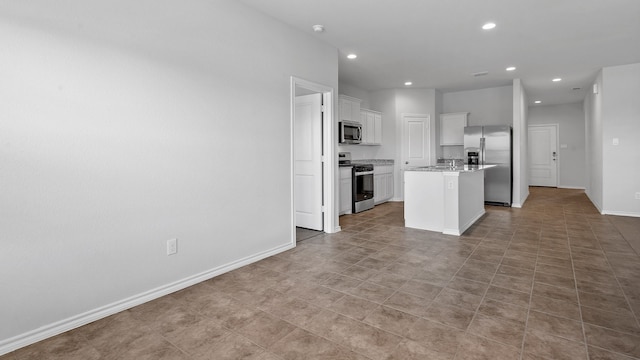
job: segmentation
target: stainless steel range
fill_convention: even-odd
[[[354,164],[352,172],[352,181],[353,187],[352,191],[353,195],[353,206],[352,213],[358,213],[370,209],[374,207],[374,168],[372,164]]]
[[[351,161],[351,154],[348,152],[339,152],[339,167],[352,167],[352,213],[358,213],[370,209],[374,207],[374,179],[373,172],[374,168],[372,164],[353,164]]]

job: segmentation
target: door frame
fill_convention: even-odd
[[[297,77],[291,75],[290,80],[290,198],[291,244],[296,245],[295,198],[295,149],[294,145],[295,125],[295,109],[296,87],[303,88],[310,91],[322,94],[323,102],[322,146],[323,160],[322,164],[323,170],[322,180],[323,186],[323,231],[327,233],[332,233],[340,230],[336,229],[337,217],[335,206],[337,204],[335,190],[337,187],[335,183],[335,179],[337,172],[337,157],[335,153],[335,142],[338,140],[333,136],[336,127],[334,123],[334,88]]]
[[[527,131],[527,139],[529,135],[529,130],[533,127],[555,127],[556,139],[556,150],[557,154],[555,164],[556,162],[556,184],[555,188],[560,188],[560,160],[561,162],[560,155],[560,146],[559,142],[560,134],[560,128],[558,123],[552,123],[548,124],[528,124]],[[527,151],[531,151],[531,145],[529,143]],[[530,179],[527,179],[528,186],[532,186],[530,183]],[[527,152],[527,162],[529,158],[529,154]],[[526,172],[529,173],[530,169],[529,167]],[[532,166],[529,163],[528,166]]]

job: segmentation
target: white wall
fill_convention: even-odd
[[[444,93],[442,96],[442,113],[469,112],[468,126],[489,125],[512,125],[513,121],[513,86],[508,86]],[[464,158],[464,146],[443,146],[439,148],[439,157],[446,158]]]
[[[395,90],[391,89],[373,92],[372,92],[370,96],[372,108],[382,113],[382,146],[372,146],[376,152],[373,154],[373,158],[384,159],[396,159],[397,136],[396,131],[396,113]]]
[[[436,91],[433,89],[397,89],[395,93],[396,97],[396,138],[401,139],[402,131],[402,114],[408,113],[415,114],[426,114],[430,116],[430,147],[431,163],[435,164],[436,160],[437,130],[435,123],[438,116],[436,113]],[[402,153],[399,140],[396,147],[398,156]]]
[[[640,192],[640,135],[640,63],[635,64],[602,68],[602,141],[603,213],[610,214],[640,216],[640,200],[634,198],[635,194]],[[613,145],[613,139],[618,139],[619,145]]]
[[[437,154],[436,149],[437,145],[436,124],[435,126],[437,116],[436,111],[436,91],[433,89],[396,89],[395,95],[396,141],[396,166],[398,174],[394,192],[396,199],[403,199],[403,174],[399,172],[402,167],[401,161],[402,151],[402,114],[426,114],[430,116],[430,150],[431,164],[435,164]]]
[[[436,159],[445,158],[458,158],[458,156],[453,156],[453,153],[458,154],[458,148],[460,154],[459,158],[462,158],[464,153],[464,147],[453,146],[440,146],[440,133],[441,131],[440,114],[445,113],[443,109],[444,99],[444,94],[436,89],[435,93],[434,106],[435,106],[434,113],[434,122],[435,126],[434,129],[437,143],[435,144],[436,152]],[[453,148],[457,149],[455,151],[451,151],[448,153],[446,151]]]
[[[529,125],[535,125],[558,124],[559,130],[558,138],[561,146],[558,150],[559,156],[559,187],[576,188],[585,188],[586,181],[585,158],[585,115],[582,103],[572,103],[570,104],[543,106],[536,105],[528,107],[529,113],[528,121]],[[563,143],[567,148],[562,148]]]
[[[0,43],[4,44],[0,64],[0,165],[0,221],[3,248],[0,252],[0,354],[170,291],[181,281],[194,281],[260,256],[292,246],[290,146],[290,75],[338,88],[338,65],[337,50],[233,1],[113,1],[100,3],[69,0],[54,2],[38,0],[27,2],[16,1],[0,3]],[[178,254],[166,257],[165,240],[178,237]]]
[[[443,113],[466,112],[470,112],[469,117],[469,126],[484,125],[512,125],[513,121],[513,85],[506,86],[465,91],[451,92],[443,94]]]
[[[513,84],[513,177],[512,206],[519,207],[523,206],[529,194],[528,183],[528,115],[527,98],[525,90],[520,79],[514,79]]]
[[[394,144],[393,133],[389,133],[386,124],[394,124],[394,117],[388,113],[383,113],[382,116],[383,129],[382,134],[382,146],[372,145],[360,145],[338,144],[338,152],[350,152],[353,160],[370,159],[393,159],[393,156],[389,157],[383,157],[384,152],[381,146],[389,147],[390,142]],[[381,106],[374,102],[370,101],[371,96],[370,92],[352,85],[340,82],[339,89],[340,94],[350,96],[362,100],[361,108],[366,109],[383,112]]]
[[[343,82],[339,82],[339,94],[345,95],[356,98],[362,100],[361,104],[361,108],[369,109],[371,110],[380,111],[371,107],[370,92],[366,90],[357,87]]]
[[[598,90],[597,95],[590,91],[585,99],[585,133],[586,159],[586,171],[587,175],[586,188],[585,192],[594,205],[602,212],[603,206],[603,152],[602,133],[603,129],[602,116],[602,70],[598,74],[594,83]]]
[[[430,129],[431,135],[430,144],[431,162],[435,164],[438,153],[437,126],[436,128],[437,111],[440,107],[441,99],[441,94],[433,89],[391,89],[369,92],[341,83],[341,93],[350,96],[369,99],[368,108],[382,112],[382,146],[339,145],[339,151],[350,151],[353,159],[395,159],[395,179],[394,200],[402,200],[402,187],[401,160],[402,150],[401,146],[402,128],[402,113],[425,114],[430,116]]]

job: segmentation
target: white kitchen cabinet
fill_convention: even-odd
[[[374,143],[377,144],[382,144],[382,114],[380,113],[375,113],[374,118],[374,130],[375,128]]]
[[[457,113],[448,113],[440,115],[440,146],[460,145],[464,145],[464,127],[467,127],[468,112],[461,112]]]
[[[340,181],[339,184],[339,201],[340,205],[339,210],[339,215],[348,214],[352,214],[352,167],[340,167],[339,170]]]
[[[339,95],[339,105],[340,121],[344,120],[351,121],[360,122],[360,114],[361,100],[356,98],[351,97],[344,95]]]
[[[423,171],[412,169],[404,170],[404,211],[405,227],[441,232],[445,234],[459,236],[485,214],[484,201],[484,169],[481,167],[476,169],[466,170]]]
[[[392,165],[374,165],[374,202],[376,205],[390,200],[393,198],[394,190],[394,174],[393,176],[394,166]]]
[[[363,126],[363,134],[362,145],[381,145],[382,141],[382,116],[380,112],[370,110],[366,109],[361,109],[360,116],[361,122]]]

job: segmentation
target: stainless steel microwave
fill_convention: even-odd
[[[357,122],[349,121],[341,121],[339,124],[339,143],[352,144],[360,144],[362,140],[362,124]]]

